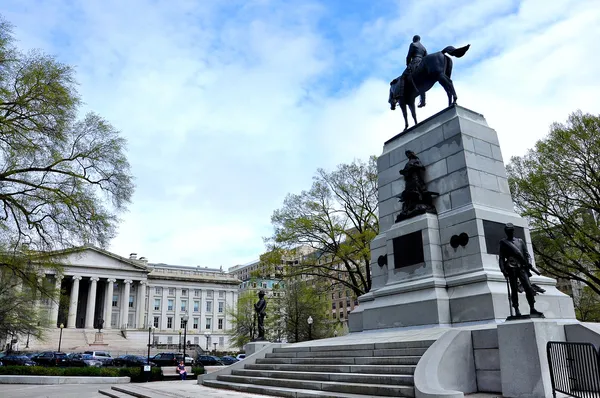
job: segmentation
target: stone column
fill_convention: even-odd
[[[50,320],[50,327],[56,327],[58,324],[59,307],[61,295],[61,285],[63,276],[59,275],[55,275],[55,286],[56,296],[52,299],[51,303]]]
[[[79,281],[81,280],[81,276],[72,276],[73,282],[71,290],[69,310],[68,315],[67,328],[75,328],[76,323],[77,309],[78,305],[79,285]]]
[[[133,280],[125,280],[124,283],[124,290],[122,302],[121,317],[120,327],[124,327],[128,322],[129,302],[130,289],[132,281]]]
[[[98,277],[91,277],[90,281],[88,293],[88,297],[86,314],[85,323],[85,328],[93,329],[94,325],[95,313],[95,309],[97,289],[97,283],[99,279]]]
[[[139,281],[139,286],[137,300],[137,323],[136,328],[145,328],[144,321],[145,308],[146,290],[146,281]],[[149,319],[148,322],[149,324]]]
[[[105,313],[103,329],[111,329],[112,309],[112,304],[114,284],[116,281],[116,279],[107,279],[107,283],[105,303]]]

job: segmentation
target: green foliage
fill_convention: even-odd
[[[231,337],[230,344],[241,349],[242,349],[244,345],[252,340],[253,331],[256,335],[255,328],[258,326],[255,324],[254,313],[254,303],[258,301],[258,298],[255,291],[244,291],[239,294],[237,305],[234,307],[227,308],[227,313],[231,321],[231,330],[228,332]],[[270,306],[268,302],[267,309],[267,319],[269,316]]]
[[[286,258],[303,257],[299,264],[288,268],[287,275],[292,277],[302,275],[313,276],[334,284],[341,284],[352,289],[356,296],[366,293],[371,289],[371,281],[369,269],[370,257],[370,242],[379,232],[378,215],[377,165],[375,157],[371,157],[367,163],[356,160],[349,164],[341,164],[332,173],[319,168],[310,190],[295,194],[288,194],[281,209],[275,211],[271,219],[274,229],[274,235],[266,240],[269,254],[260,260],[277,266]],[[313,255],[307,256],[301,252],[308,247]]]
[[[117,130],[99,115],[90,113],[79,119],[82,103],[77,91],[73,68],[39,51],[22,52],[14,46],[11,25],[0,17],[0,254],[0,279],[7,280],[21,279],[25,291],[34,292],[28,296],[11,295],[9,289],[0,290],[0,302],[7,303],[14,302],[21,312],[34,307],[36,297],[55,298],[56,292],[37,283],[36,270],[51,267],[60,272],[60,266],[52,258],[39,253],[92,243],[104,248],[115,234],[118,221],[117,214],[124,210],[133,193],[133,180],[125,152],[125,141]],[[4,312],[0,318],[0,332],[37,332],[32,326],[34,314],[25,315],[27,326],[9,321],[19,318]]]
[[[279,328],[283,328],[283,332],[289,342],[298,342],[308,340],[310,335],[313,339],[332,337],[334,325],[330,322],[327,316],[330,310],[330,304],[326,297],[317,286],[313,286],[312,281],[290,280],[287,284],[284,295],[277,300],[272,300],[276,306],[273,310],[275,314],[274,319],[278,320],[280,323],[271,327],[271,332],[275,332]],[[309,317],[312,317],[314,323],[310,327],[307,321]]]
[[[586,283],[595,293],[600,293],[600,224],[597,219],[600,214],[600,117],[578,111],[570,115],[565,124],[556,123],[551,126],[549,135],[544,139],[537,142],[535,147],[522,157],[513,157],[507,168],[510,186],[514,201],[522,215],[529,220],[532,231],[532,241],[537,265],[549,274],[556,277],[573,279]]]
[[[196,376],[201,375],[205,373],[205,370],[203,366],[194,366],[190,369],[192,369],[192,373]]]
[[[589,287],[585,286],[578,297],[574,301],[574,303],[577,319],[583,322],[600,322],[600,295],[599,295]]]

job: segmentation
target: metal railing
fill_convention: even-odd
[[[589,343],[547,342],[547,353],[553,393],[554,398],[558,392],[580,398],[600,397],[600,354],[593,344]]]

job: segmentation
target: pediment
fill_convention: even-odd
[[[91,246],[84,247],[66,250],[54,253],[52,256],[56,258],[62,264],[66,267],[84,267],[88,269],[108,270],[138,272],[148,273],[150,270],[144,265],[133,260],[130,260],[107,251]]]

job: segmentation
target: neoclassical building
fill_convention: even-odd
[[[88,329],[97,328],[102,324],[103,329],[137,330],[153,328],[153,339],[156,344],[177,343],[176,337],[183,328],[186,316],[188,340],[193,344],[203,344],[205,335],[211,334],[210,344],[218,343],[219,348],[227,349],[229,340],[227,334],[231,327],[227,309],[236,306],[240,280],[220,269],[149,263],[146,258],[132,254],[126,258],[93,246],[85,246],[56,253],[63,265],[61,275],[46,274],[47,282],[61,289],[61,299],[56,301],[46,300],[40,304],[48,315],[48,323],[52,328],[63,324],[66,329]]]

